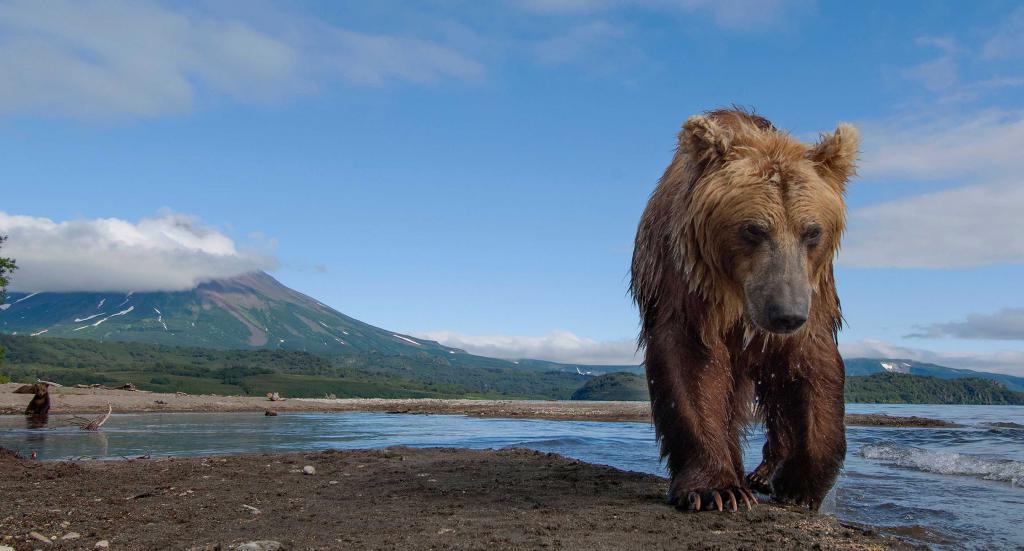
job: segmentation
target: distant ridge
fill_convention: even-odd
[[[878,373],[899,373],[934,377],[942,379],[953,379],[974,378],[991,380],[1001,383],[1009,390],[1020,392],[1024,391],[1024,377],[1019,377],[1003,374],[978,371],[967,369],[960,369],[903,359],[888,359],[853,358],[844,360],[847,376],[872,375]]]
[[[590,366],[535,360],[510,361],[473,355],[459,348],[447,347],[436,342],[376,327],[346,315],[306,295],[289,288],[264,272],[257,272],[204,283],[189,291],[126,293],[72,292],[8,293],[6,303],[0,306],[0,333],[22,336],[84,339],[109,342],[130,342],[228,350],[285,350],[302,351],[327,357],[376,355],[434,358],[443,363],[459,366],[597,375],[608,371],[641,370],[638,366]]]
[[[176,292],[114,293],[78,292],[9,293],[0,315],[0,332],[20,335],[81,338],[94,340],[139,342],[224,349],[285,349],[337,355],[371,352],[386,354],[411,354],[423,352],[459,354],[462,350],[375,327],[345,315],[303,294],[288,288],[266,273],[258,272],[201,284],[193,290]]]
[[[503,368],[512,365],[521,370],[541,372],[552,371],[593,375],[616,372],[643,373],[642,365],[577,365],[530,359],[510,361],[472,355],[463,350],[377,327],[348,316],[282,284],[263,271],[207,282],[189,291],[128,293],[71,292],[8,293],[5,304],[0,305],[0,332],[17,335],[147,343],[177,346],[223,349],[278,349],[302,351],[327,356],[346,356],[371,354],[425,357],[435,356],[457,365]],[[881,373],[904,373],[948,379],[977,378],[997,381],[1010,390],[1024,391],[1024,377],[954,368],[902,359],[849,358],[845,360],[847,375],[854,376]]]

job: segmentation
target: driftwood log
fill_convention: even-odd
[[[68,423],[77,426],[82,430],[89,431],[98,431],[111,415],[112,411],[112,406],[108,402],[108,412],[104,415],[95,419],[89,420],[91,419],[80,417],[75,417],[69,420]]]

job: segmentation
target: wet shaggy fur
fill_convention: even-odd
[[[632,264],[631,291],[641,313],[641,335],[655,427],[672,477],[668,496],[672,505],[691,510],[734,508],[750,498],[752,488],[777,499],[817,509],[838,475],[845,453],[843,386],[844,372],[836,341],[842,317],[833,275],[833,261],[845,223],[844,187],[853,173],[858,145],[857,129],[845,123],[810,146],[775,128],[766,118],[732,108],[689,118],[681,131],[677,151],[649,201],[638,228]],[[758,320],[759,296],[753,296],[764,278],[774,277],[771,250],[789,250],[798,271],[784,276],[798,279],[810,296],[806,323],[790,334],[771,333]],[[741,433],[750,420],[755,399],[766,426],[767,441],[760,467],[745,477],[741,452]],[[770,246],[753,246],[743,232],[754,223]]]

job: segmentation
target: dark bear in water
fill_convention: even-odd
[[[25,411],[25,415],[36,416],[47,416],[50,409],[50,397],[48,391],[49,385],[44,383],[38,383],[34,385],[34,397],[29,403]]]

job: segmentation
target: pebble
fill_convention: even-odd
[[[12,547],[4,545],[0,545],[0,551],[14,551],[16,550]]]
[[[110,544],[108,540],[98,540],[94,546],[94,548],[103,549],[109,548]]]
[[[302,472],[307,475],[312,475],[316,474],[316,470],[313,466],[307,465],[302,468]]]
[[[50,544],[52,543],[52,540],[46,536],[43,535],[38,532],[33,531],[29,533],[30,537],[38,541]]]
[[[259,541],[254,541],[242,544],[237,547],[235,551],[275,551],[282,548],[282,543],[272,540],[261,540]]]
[[[71,540],[78,539],[82,536],[79,533],[75,532],[69,532],[60,539],[65,540]]]

